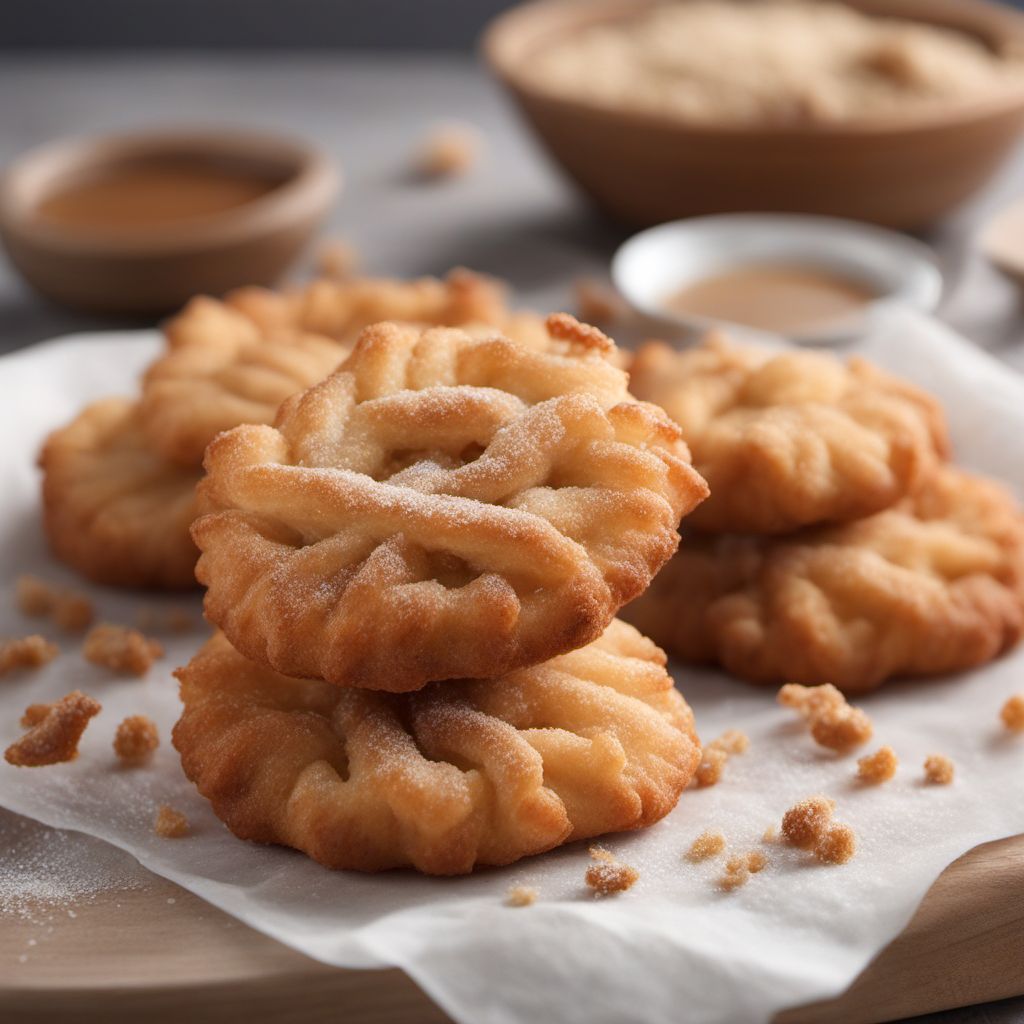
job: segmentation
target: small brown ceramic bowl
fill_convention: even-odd
[[[904,118],[777,126],[688,124],[675,118],[606,109],[591,103],[554,97],[532,83],[527,72],[532,55],[553,41],[592,24],[613,22],[648,10],[659,0],[542,0],[511,9],[493,21],[482,42],[485,56],[551,154],[605,212],[629,226],[644,226],[693,215],[739,211],[798,212],[864,220],[909,230],[933,223],[968,198],[990,178],[1018,138],[1024,123],[1024,90]],[[868,14],[898,17],[959,29],[998,49],[1024,46],[1024,15],[982,0],[848,0],[850,5]]]
[[[205,131],[128,135],[58,141],[28,152],[8,167],[0,186],[0,233],[12,262],[38,291],[61,304],[93,312],[148,315],[174,310],[195,294],[219,294],[243,284],[273,284],[295,260],[329,211],[339,189],[339,173],[324,155],[297,140],[259,134]],[[262,194],[230,208],[163,222],[127,232],[98,224],[62,224],[40,214],[40,206],[77,183],[167,161],[262,178],[268,183]]]

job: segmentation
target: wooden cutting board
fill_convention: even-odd
[[[80,906],[26,957],[26,937],[31,927],[19,916],[0,917],[0,1021],[136,1024],[140,1016],[149,1024],[210,1024],[239,1019],[251,1024],[433,1024],[450,1020],[399,970],[351,971],[323,966],[241,924],[173,884],[153,876],[146,889],[103,894]],[[1024,836],[980,846],[949,867],[935,884],[907,929],[889,945],[839,999],[781,1013],[776,1024],[870,1024],[1024,993]]]

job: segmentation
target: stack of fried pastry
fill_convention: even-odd
[[[443,280],[427,278],[406,282],[384,279],[321,280],[284,292],[246,287],[222,299],[198,297],[164,327],[165,348],[145,373],[139,400],[112,398],[93,403],[48,439],[41,456],[45,525],[53,552],[88,578],[104,584],[172,589],[195,587],[194,567],[198,552],[189,536],[205,447],[217,433],[242,423],[270,423],[283,399],[323,378],[343,361],[363,326],[381,320],[467,326],[474,330],[496,326],[529,346],[543,344],[543,323],[537,316],[510,313],[498,282],[458,269]]]
[[[831,682],[850,692],[872,689],[891,677],[945,674],[984,664],[1017,642],[1024,630],[1024,520],[1015,501],[999,485],[951,466],[943,411],[932,397],[857,358],[844,362],[825,354],[775,351],[739,346],[717,333],[692,350],[679,352],[657,341],[642,346],[632,366],[632,393],[663,407],[681,428],[712,494],[688,519],[680,551],[625,616],[682,660],[719,664],[737,676],[762,684]]]
[[[192,535],[201,553],[195,572],[206,588],[205,614],[220,630],[179,674],[184,710],[173,737],[187,775],[238,837],[296,847],[329,867],[371,870],[408,866],[433,874],[457,874],[548,850],[568,841],[648,825],[669,813],[701,758],[691,712],[666,671],[664,653],[615,615],[620,607],[640,594],[677,547],[679,521],[708,493],[677,428],[661,409],[632,399],[607,337],[565,315],[555,315],[525,344],[501,333],[383,322],[365,328],[341,368],[283,403],[273,422],[242,425],[218,434],[207,449]]]

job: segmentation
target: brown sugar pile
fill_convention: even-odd
[[[90,719],[101,711],[101,706],[99,702],[77,690],[66,695],[47,709],[25,735],[9,746],[5,752],[5,760],[10,764],[21,767],[38,767],[70,761],[77,757],[79,742]],[[40,705],[33,705],[37,710]]]
[[[536,889],[528,886],[521,885],[511,886],[506,895],[505,905],[511,907],[524,907],[529,906],[535,903],[538,897],[538,893]]]
[[[588,867],[585,877],[586,884],[593,892],[595,897],[605,897],[623,892],[632,887],[639,878],[639,872],[634,868],[620,862],[607,850],[599,846],[592,846],[589,852],[594,862]]]
[[[721,780],[725,765],[730,756],[743,753],[749,748],[749,738],[741,730],[730,729],[704,747],[701,761],[695,774],[695,783],[700,789],[717,784]]]
[[[60,653],[57,645],[36,634],[0,642],[0,675],[20,669],[41,667],[54,659]]]
[[[155,722],[146,715],[133,715],[126,718],[118,725],[113,742],[114,751],[122,763],[129,766],[137,766],[148,762],[159,745],[159,734]]]
[[[162,805],[159,809],[154,824],[154,832],[164,838],[181,838],[190,835],[190,825],[184,814],[167,805]]]
[[[422,142],[415,158],[415,168],[418,176],[429,179],[439,179],[459,176],[468,172],[478,160],[481,144],[480,134],[471,124],[452,122],[433,129]]]
[[[1000,715],[1001,720],[1007,729],[1016,732],[1024,732],[1024,693],[1020,693],[1010,697],[1001,708]]]
[[[849,826],[833,821],[835,802],[830,798],[819,795],[802,800],[786,811],[782,819],[781,832],[786,842],[800,849],[812,851],[817,859],[824,863],[841,864],[851,859],[856,850],[855,834]]]
[[[820,745],[841,753],[846,752],[867,742],[873,734],[873,723],[863,710],[848,704],[843,694],[831,684],[810,687],[799,684],[786,684],[779,690],[777,699],[780,704],[798,711],[807,721],[813,738]]]
[[[891,780],[895,775],[898,765],[898,759],[891,746],[884,746],[874,753],[860,758],[857,763],[857,771],[858,779],[866,784],[875,785]]]
[[[947,756],[940,754],[931,754],[924,760],[924,775],[927,783],[938,785],[948,785],[953,782],[955,773],[954,763]]]
[[[768,861],[767,856],[761,851],[754,850],[747,853],[734,855],[726,863],[724,873],[717,881],[717,887],[724,892],[729,892],[741,887],[747,883],[751,875],[761,872],[767,865]]]
[[[726,843],[724,835],[720,832],[708,830],[704,832],[694,840],[686,855],[687,860],[693,863],[697,863],[718,855],[725,849]]]
[[[158,642],[145,636],[137,630],[118,625],[104,623],[94,627],[86,637],[83,648],[83,656],[92,663],[122,673],[141,676],[147,672],[155,660],[163,655],[163,648]]]

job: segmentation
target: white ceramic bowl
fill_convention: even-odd
[[[878,295],[861,316],[790,336],[791,340],[814,344],[842,343],[864,332],[885,305],[898,303],[924,311],[933,311],[942,297],[943,281],[938,265],[928,246],[895,232],[847,220],[800,215],[730,214],[673,221],[636,234],[620,247],[612,261],[612,280],[625,299],[643,316],[669,329],[704,330],[721,322],[670,310],[665,305],[666,298],[684,286],[729,269],[752,264],[803,265],[845,275],[869,285]]]

